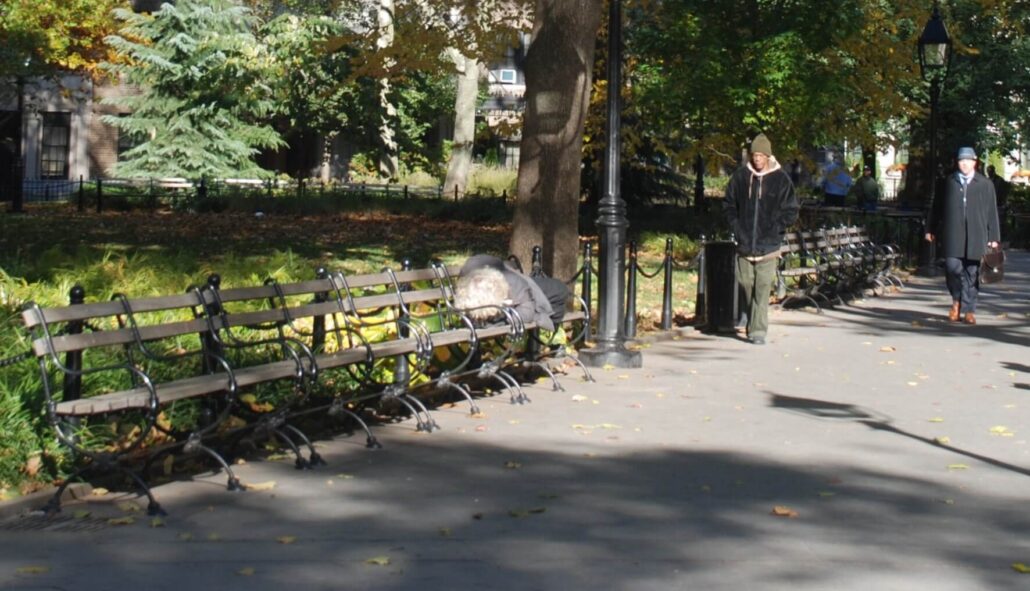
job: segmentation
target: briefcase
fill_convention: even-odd
[[[1005,258],[1003,250],[999,247],[988,247],[987,251],[982,257],[980,269],[980,283],[987,284],[991,284],[1001,282],[1004,277],[1004,262]]]

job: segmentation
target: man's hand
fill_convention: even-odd
[[[927,242],[934,242],[935,237],[933,233],[928,232],[926,233],[925,233],[924,237]]]

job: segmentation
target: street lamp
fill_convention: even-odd
[[[940,15],[938,3],[935,1],[932,15],[918,40],[918,57],[922,77],[930,82],[930,123],[929,138],[930,148],[929,161],[930,195],[927,210],[928,215],[933,206],[936,195],[937,141],[937,112],[942,83],[949,73],[952,54],[952,41],[943,20]],[[921,241],[919,266],[924,272],[933,273],[932,264],[935,258],[935,245],[931,242]]]
[[[641,352],[627,349],[624,327],[625,309],[624,303],[626,263],[625,252],[628,223],[625,202],[621,199],[620,164],[620,129],[621,125],[620,104],[620,92],[622,84],[622,33],[621,0],[611,0],[609,4],[607,116],[607,144],[604,171],[605,192],[599,203],[599,216],[596,222],[600,237],[599,300],[598,327],[595,348],[580,350],[579,358],[584,364],[593,367],[609,365],[619,367],[642,367]]]

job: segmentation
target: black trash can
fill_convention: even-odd
[[[732,241],[714,241],[705,243],[703,273],[704,293],[704,330],[711,332],[733,333],[737,322],[739,302],[739,293],[736,275],[736,243]]]

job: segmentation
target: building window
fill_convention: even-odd
[[[68,179],[71,120],[71,113],[59,113],[47,112],[42,114],[41,175],[42,179]]]
[[[516,70],[512,69],[500,69],[499,72],[499,79],[502,84],[512,84],[516,83],[517,79],[517,74]]]

